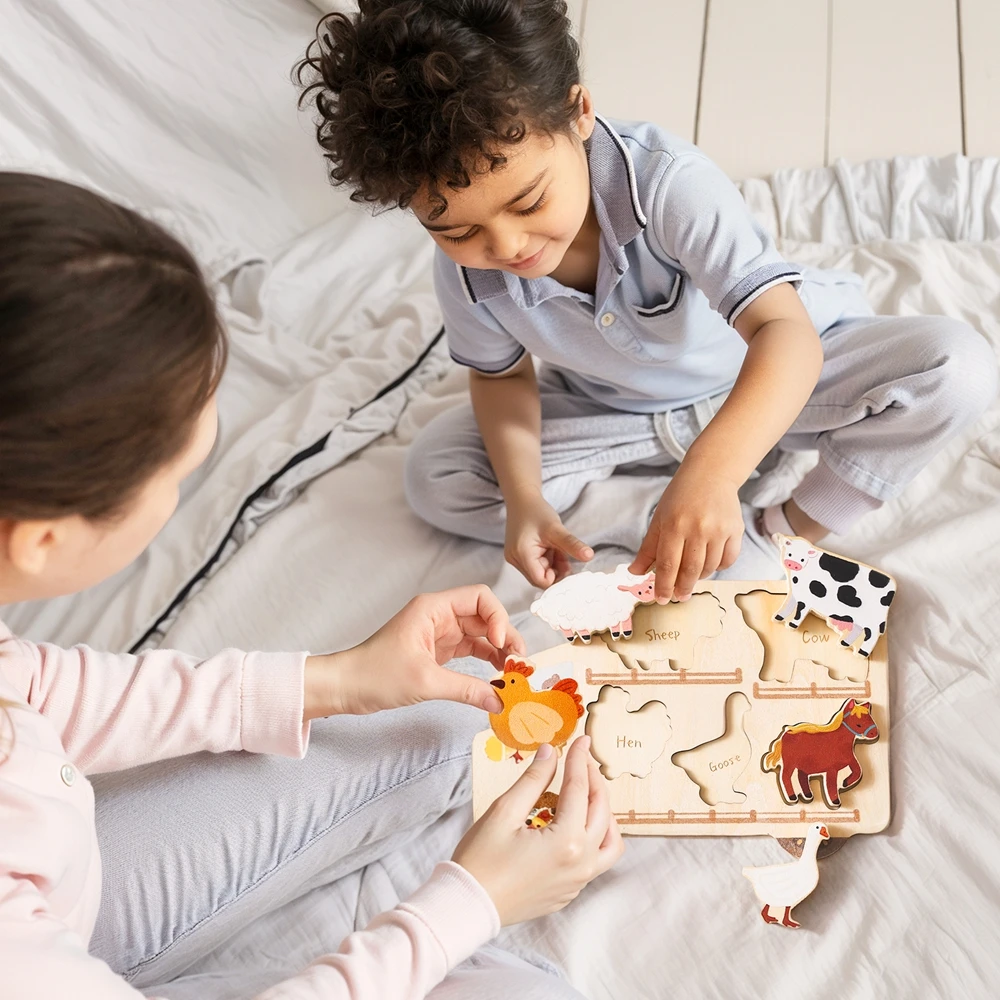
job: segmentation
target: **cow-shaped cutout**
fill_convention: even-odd
[[[816,619],[805,619],[801,627],[794,629],[775,626],[776,613],[787,603],[786,595],[764,590],[756,590],[733,596],[746,624],[755,634],[761,646],[762,665],[759,671],[760,681],[791,682],[795,664],[801,660],[813,661],[823,666],[834,681],[850,680],[862,684],[868,676],[869,662],[838,642],[839,632],[834,632]]]
[[[840,792],[854,787],[862,780],[863,772],[854,750],[855,742],[874,743],[880,738],[878,728],[873,718],[871,704],[848,699],[826,724],[804,722],[784,727],[762,759],[762,770],[776,772],[780,791],[785,802],[790,805],[799,800],[809,804],[813,799],[810,782],[813,777],[821,778],[821,788],[827,808],[836,809],[841,805]],[[850,770],[841,786],[839,778],[840,772],[846,768]]]
[[[671,602],[665,605],[650,605],[636,609],[634,617],[635,630],[632,638],[627,642],[608,637],[604,639],[605,644],[619,656],[627,669],[654,669],[691,670],[694,666],[696,644],[702,638],[715,638],[722,634],[725,611],[717,597],[710,593],[696,593],[687,602]]]
[[[809,612],[822,618],[841,636],[841,646],[852,647],[858,642],[855,652],[867,658],[885,630],[888,612],[896,591],[896,584],[892,577],[864,564],[828,552],[798,536],[790,537],[778,533],[772,536],[779,548],[788,580],[788,597],[775,616],[775,621],[784,621],[789,628],[797,629]]]
[[[651,773],[654,762],[662,755],[665,745],[671,734],[671,724],[665,705],[658,701],[648,701],[636,710],[629,710],[630,695],[623,687],[606,685],[601,688],[597,700],[588,705],[585,733],[591,737],[591,752],[600,765],[601,773],[611,781],[627,773],[639,778],[645,778]]]
[[[741,803],[747,796],[733,787],[746,770],[751,756],[751,744],[744,727],[744,717],[751,708],[750,702],[742,692],[736,691],[728,696],[725,703],[725,729],[720,737],[686,750],[674,752],[671,762],[684,770],[692,781],[699,786],[700,798],[711,807],[721,803]]]

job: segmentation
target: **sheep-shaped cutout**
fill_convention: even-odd
[[[546,590],[531,605],[530,611],[571,641],[578,637],[585,643],[590,643],[594,633],[610,631],[612,638],[630,638],[633,630],[632,615],[636,605],[652,603],[655,599],[654,587],[655,577],[652,572],[642,575],[631,574],[626,564],[620,564],[612,573],[588,571],[566,577]]]

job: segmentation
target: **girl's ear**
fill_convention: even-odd
[[[595,125],[595,111],[592,97],[588,88],[580,84],[575,84],[569,91],[569,100],[576,108],[576,117],[572,125],[574,133],[583,141],[588,140],[593,132]]]
[[[3,547],[3,557],[9,565],[23,575],[37,577],[42,575],[52,553],[62,539],[64,526],[60,520],[27,520],[23,521],[7,521],[0,535],[0,543]]]

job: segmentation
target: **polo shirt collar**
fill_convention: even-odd
[[[602,116],[596,116],[595,128],[586,145],[592,193],[599,224],[616,270],[621,274],[627,267],[624,250],[644,229],[647,221],[641,206],[632,158],[622,139]],[[558,283],[549,278],[529,279],[520,278],[499,269],[473,269],[456,265],[467,298],[473,304],[509,293],[522,306],[535,304],[553,294]]]

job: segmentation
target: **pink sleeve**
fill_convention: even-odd
[[[230,649],[204,660],[173,651],[150,651],[137,656],[101,653],[81,645],[68,650],[45,644],[34,644],[12,637],[4,645],[17,645],[17,666],[28,673],[20,685],[29,703],[55,727],[70,758],[86,773],[119,770],[154,760],[196,752],[242,750],[302,756],[307,746],[309,726],[302,722],[305,653],[246,653]]]
[[[460,866],[451,861],[438,864],[429,880],[410,899],[376,918],[365,930],[354,933],[344,941],[336,955],[323,956],[298,975],[264,992],[257,1000],[420,1000],[455,967],[498,933],[501,925],[495,906],[483,887]]]
[[[375,919],[368,928],[345,939],[339,952],[319,959],[303,972],[263,992],[256,1000],[421,1000],[454,967],[499,931],[499,918],[491,900],[475,879],[452,861],[439,864],[429,881],[406,902]],[[113,973],[104,963],[89,955],[80,937],[49,914],[45,900],[31,880],[0,876],[0,968],[5,996],[52,1000],[141,1000],[142,995]]]

